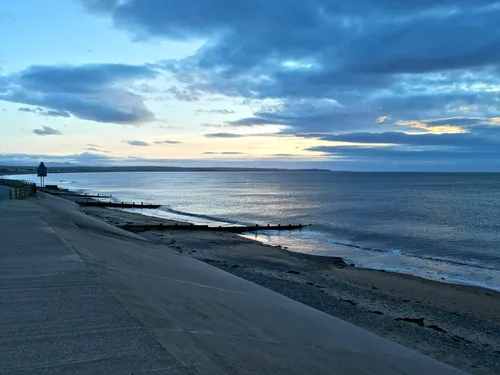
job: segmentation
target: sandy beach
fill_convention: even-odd
[[[231,233],[177,231],[145,232],[139,234],[155,243],[164,245],[181,254],[200,260],[339,318],[473,374],[500,374],[500,293],[484,288],[452,284],[397,273],[357,268],[346,263],[340,258],[314,256],[292,252],[282,248],[265,245]],[[100,208],[81,208],[86,214],[113,225],[174,222],[136,213]]]

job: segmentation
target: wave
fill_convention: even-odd
[[[490,267],[486,265],[480,261],[475,259],[467,260],[459,259],[451,257],[434,256],[410,254],[398,249],[385,249],[373,248],[365,245],[355,244],[349,241],[345,241],[329,240],[328,243],[333,244],[354,248],[367,251],[390,254],[414,258],[434,261],[447,263],[455,265],[465,266],[478,268],[492,270],[497,270],[496,268]]]

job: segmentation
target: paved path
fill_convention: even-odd
[[[130,374],[134,373],[175,374],[249,374],[422,375],[458,375],[464,373],[335,318],[196,260],[173,253],[167,248],[152,244],[81,214],[69,203],[56,199],[13,201],[0,203],[0,308],[0,374]]]
[[[0,202],[0,237],[2,241],[0,251],[0,374],[129,374],[133,373],[148,374],[185,374],[183,366],[158,343],[145,329],[117,300],[67,243],[63,241],[40,215],[40,209],[30,202],[22,201]]]

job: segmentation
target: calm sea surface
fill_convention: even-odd
[[[247,236],[271,244],[287,246],[289,250],[314,254],[340,256],[360,266],[390,270],[485,286],[500,290],[500,174],[437,174],[385,173],[271,172],[207,172],[157,173],[124,173],[51,174],[45,182],[74,190],[89,192],[111,193],[118,201],[140,201],[162,204],[163,208],[143,213],[173,219],[221,225],[232,223],[284,224],[311,223],[311,227],[304,231],[287,233],[267,232]],[[21,176],[25,179],[35,181],[37,177]]]

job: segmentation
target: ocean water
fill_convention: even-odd
[[[481,286],[500,290],[500,174],[377,173],[289,172],[136,172],[121,173],[49,174],[45,183],[79,191],[112,194],[115,200],[155,203],[164,205],[158,210],[144,210],[143,213],[173,219],[215,225],[244,224],[312,224],[306,229],[294,232],[263,232],[246,236],[269,244],[286,246],[288,250],[320,255],[340,256],[359,266],[389,270]],[[35,176],[21,176],[25,180],[37,181]]]

